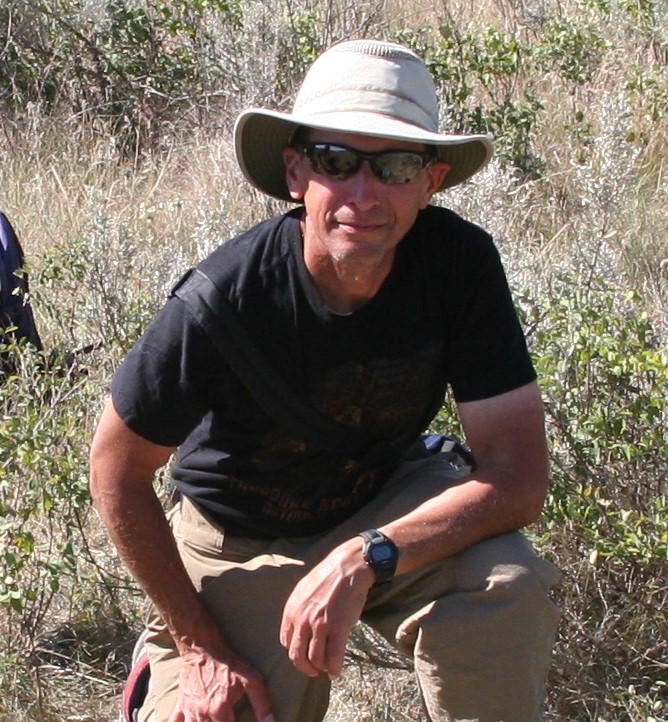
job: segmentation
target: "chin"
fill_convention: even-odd
[[[330,257],[337,263],[377,263],[382,260],[393,250],[384,244],[381,246],[360,242],[355,243],[339,244],[329,250]]]

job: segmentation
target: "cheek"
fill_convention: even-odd
[[[391,205],[397,220],[403,224],[412,224],[419,210],[425,208],[429,203],[431,199],[431,195],[427,190],[427,185],[419,181],[419,185],[403,186],[398,188],[399,192],[392,200]]]
[[[303,199],[307,212],[315,216],[324,216],[334,211],[340,205],[337,199],[339,195],[326,183],[311,178],[307,184]]]
[[[429,190],[425,190],[416,197],[415,204],[416,208],[423,209],[427,207],[431,201],[434,193]]]
[[[416,187],[414,196],[413,197],[413,201],[416,207],[423,210],[430,202],[433,195],[432,186],[427,177],[420,180],[419,186]]]

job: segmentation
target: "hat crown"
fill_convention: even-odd
[[[304,118],[311,117],[317,123],[317,117],[335,113],[367,113],[381,115],[434,132],[438,131],[438,104],[435,86],[430,73],[421,59],[405,47],[389,42],[370,40],[353,40],[334,45],[315,61],[305,77],[294,104],[294,113]]]

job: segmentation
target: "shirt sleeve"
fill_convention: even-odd
[[[461,303],[458,309],[459,315],[454,324],[456,331],[452,334],[449,345],[447,374],[455,399],[460,402],[479,400],[492,397],[518,388],[536,379],[536,375],[517,314],[503,267],[497,250],[490,238],[488,243],[478,248],[472,258],[468,259],[466,273],[459,273],[460,280],[457,289]]]
[[[215,397],[218,386],[212,382],[215,374],[220,375],[220,357],[208,339],[191,320],[181,301],[172,297],[155,318],[145,333],[131,350],[114,375],[111,386],[111,395],[116,410],[125,423],[136,433],[151,442],[167,446],[178,446],[199,423],[212,407],[223,403],[223,399]]]

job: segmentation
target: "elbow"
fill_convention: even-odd
[[[103,495],[100,470],[100,455],[94,439],[89,454],[89,470],[88,487],[90,496],[94,507],[99,509],[100,500]]]
[[[107,499],[113,494],[117,485],[119,465],[114,452],[115,445],[114,440],[104,433],[103,429],[98,428],[91,442],[88,458],[88,488],[93,506],[100,512]]]
[[[530,525],[538,521],[542,513],[544,504],[544,500],[539,502],[529,503],[524,511],[518,528],[522,528]]]
[[[546,470],[540,473],[528,474],[518,490],[518,494],[514,505],[518,512],[516,521],[518,529],[525,527],[534,523],[539,519],[543,511],[549,485],[549,472]]]

